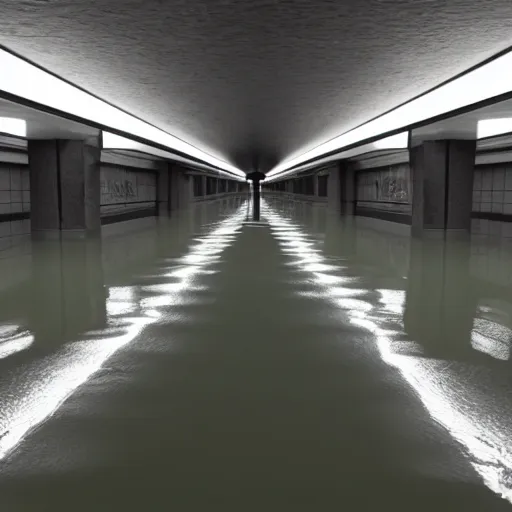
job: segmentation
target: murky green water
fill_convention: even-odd
[[[510,350],[512,342],[512,299],[509,267],[511,251],[507,239],[476,235],[469,241],[411,241],[407,236],[376,230],[362,220],[348,221],[328,213],[323,206],[266,198],[260,224],[248,223],[249,207],[241,198],[200,205],[171,219],[149,220],[106,228],[102,241],[19,244],[1,252],[0,337],[0,499],[1,511],[258,510],[509,510],[512,497],[512,466]]]

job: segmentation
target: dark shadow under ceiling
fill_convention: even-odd
[[[0,24],[0,44],[119,107],[212,154],[249,171],[255,166],[266,172],[284,158],[297,155],[388,110],[511,45],[512,6],[509,0],[448,0],[333,0],[221,0],[208,2],[197,0],[3,0]]]

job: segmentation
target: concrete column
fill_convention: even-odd
[[[354,172],[346,162],[340,162],[332,166],[328,177],[327,192],[327,200],[328,206],[331,211],[339,212],[345,215],[354,215],[355,209],[355,177]]]
[[[336,212],[341,212],[341,189],[340,168],[337,166],[332,166],[328,176],[327,191],[327,202],[329,210]]]
[[[351,216],[355,215],[356,196],[355,179],[355,172],[348,162],[340,162],[340,189],[341,205],[340,207],[342,215]]]
[[[174,164],[169,164],[168,171],[170,206],[171,212],[178,210],[189,208],[193,195],[193,182],[190,176],[186,175],[183,168]]]
[[[313,175],[313,195],[316,197],[318,197],[318,188],[319,190],[318,183],[318,175]]]
[[[84,140],[29,140],[28,145],[31,191],[31,224],[33,233],[51,238],[68,235],[81,237],[94,232],[99,232],[101,227],[100,214],[100,145],[99,136]]]
[[[171,188],[170,171],[168,163],[163,166],[158,172],[157,179],[157,214],[160,216],[165,216],[170,214],[171,208]]]
[[[451,230],[469,232],[471,223],[473,176],[475,162],[476,140],[438,140],[424,142],[419,146],[412,148],[410,156],[413,187],[412,218],[412,234],[417,236],[432,233],[442,234]]]

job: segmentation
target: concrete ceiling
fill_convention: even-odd
[[[0,45],[102,98],[217,157],[248,171],[257,166],[265,172],[283,159],[297,155],[404,102],[512,45],[512,5],[509,0],[350,0],[102,0],[3,0],[0,21]]]

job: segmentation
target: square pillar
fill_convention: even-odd
[[[169,214],[171,207],[171,191],[170,189],[171,183],[169,175],[169,169],[167,164],[164,164],[161,169],[158,170],[157,179],[157,214],[160,216],[165,216]]]
[[[341,186],[340,169],[338,165],[333,165],[330,170],[328,177],[327,188],[327,202],[329,210],[337,212],[341,212]]]
[[[411,149],[410,157],[413,186],[412,217],[412,234],[416,236],[431,233],[444,235],[447,230],[469,232],[471,224],[472,196],[476,146],[476,140],[436,140],[424,142],[420,145]]]
[[[316,175],[313,175],[313,195],[316,197],[318,197],[318,188],[319,190],[318,183],[318,175],[314,174]]]
[[[101,228],[100,211],[100,147],[99,136],[84,140],[67,140],[63,139],[41,140],[28,140],[29,167],[31,188],[30,192],[31,202],[31,219],[32,233],[55,239],[65,235],[82,237],[90,233],[99,232]]]
[[[340,193],[341,195],[341,213],[344,215],[351,216],[355,215],[356,195],[355,170],[346,162],[340,162],[340,185],[341,189]]]
[[[186,174],[184,169],[177,165],[169,164],[168,169],[169,196],[170,200],[170,210],[175,211],[179,209],[186,209],[190,204],[193,194],[193,180]]]
[[[354,170],[345,162],[339,162],[333,166],[328,176],[327,191],[327,200],[329,209],[333,211],[339,212],[344,215],[354,215],[355,209],[355,183]]]

